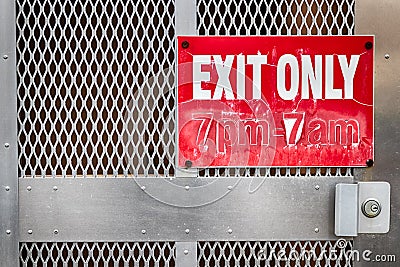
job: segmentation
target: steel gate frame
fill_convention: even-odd
[[[0,181],[0,261],[4,263],[8,266],[18,266],[19,218],[18,214],[19,204],[18,194],[17,139],[16,104],[17,104],[15,87],[16,89],[16,43],[14,35],[16,26],[15,23],[15,8],[12,1],[0,1],[0,34],[2,37],[0,43],[0,53],[1,57],[0,62],[0,86],[1,90],[0,105],[0,112],[1,116],[0,123],[0,168],[1,172]]]
[[[142,193],[153,188],[160,190],[164,185],[156,178],[138,178],[140,186],[129,179],[101,179],[96,181],[84,179],[18,179],[16,87],[15,19],[14,1],[1,1],[0,6],[0,35],[6,37],[0,43],[0,85],[2,89],[0,104],[2,118],[0,122],[0,168],[2,172],[0,194],[0,260],[8,266],[19,266],[19,242],[112,241],[175,241],[176,266],[197,266],[197,241],[280,240],[284,241],[303,240],[337,240],[333,233],[334,186],[338,183],[353,183],[353,177],[291,177],[271,178],[258,194],[249,195],[247,189],[251,180],[242,180],[238,186],[227,179],[219,184],[216,189],[231,192],[223,199],[205,208],[180,208],[167,206]],[[394,167],[400,159],[397,133],[400,127],[393,120],[398,118],[398,79],[395,66],[400,66],[398,50],[400,38],[391,34],[393,24],[400,25],[399,20],[400,5],[393,0],[378,4],[371,0],[356,1],[356,34],[376,34],[376,90],[375,103],[376,125],[376,165],[371,169],[356,169],[355,181],[387,180],[391,183],[393,190],[391,232],[386,235],[365,235],[355,238],[355,249],[369,249],[378,254],[392,253],[400,256],[400,247],[392,247],[399,238],[399,198],[396,194],[400,189],[396,175],[400,171]],[[196,1],[176,0],[176,35],[196,35]],[[168,193],[181,196],[184,202],[197,194],[192,191],[177,189]],[[361,266],[381,266],[375,262],[355,262]],[[90,224],[94,216],[100,214],[101,222],[95,225]],[[258,214],[258,218],[242,216]],[[115,203],[119,203],[120,210],[115,210]],[[108,196],[108,204],[101,200]],[[371,26],[371,15],[376,23]],[[186,178],[181,178],[183,183],[188,183]],[[256,209],[246,213],[249,207]],[[134,217],[138,213],[143,217]],[[246,228],[251,224],[255,228]],[[395,144],[387,142],[392,139]],[[296,190],[304,192],[299,195]],[[266,206],[270,209],[265,213]]]

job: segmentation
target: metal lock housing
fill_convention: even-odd
[[[360,182],[353,184],[340,183],[336,185],[335,202],[335,234],[338,236],[356,236],[360,233],[388,233],[390,226],[390,183],[373,181],[369,182]]]

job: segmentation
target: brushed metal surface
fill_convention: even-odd
[[[0,96],[0,168],[1,172],[0,179],[0,266],[17,266],[19,253],[18,246],[18,194],[17,155],[17,146],[16,99],[16,56],[15,49],[16,45],[15,40],[15,5],[13,1],[0,1]]]
[[[356,1],[356,34],[374,34],[376,42],[375,47],[375,139],[376,146],[375,157],[375,163],[373,167],[359,172],[355,178],[362,181],[386,181],[390,183],[392,192],[391,199],[391,217],[390,230],[388,234],[364,234],[355,239],[355,248],[361,251],[368,250],[372,251],[373,255],[385,255],[392,254],[397,256],[397,262],[381,262],[365,261],[355,262],[356,266],[398,266],[400,258],[400,222],[399,218],[400,214],[400,171],[399,167],[400,157],[400,108],[400,77],[399,73],[400,63],[400,37],[398,30],[400,23],[400,2],[396,0],[375,1],[371,0]]]
[[[175,243],[176,255],[176,260],[175,258],[176,263],[175,267],[196,267],[197,265],[197,242],[177,242]]]
[[[391,195],[390,190],[390,184],[386,182],[359,182],[358,185],[358,233],[386,233],[389,231],[390,223],[390,199]],[[371,218],[366,217],[363,213],[362,208],[364,202],[372,199],[378,201],[381,210],[378,216]]]
[[[357,236],[358,232],[358,184],[336,184],[335,207],[335,234],[338,236]]]
[[[324,240],[337,239],[334,234],[334,208],[335,184],[340,183],[351,183],[352,177],[306,178],[286,178],[272,178],[255,182],[262,185],[256,190],[249,190],[253,180],[242,178],[229,194],[210,204],[192,208],[175,207],[161,202],[145,192],[133,179],[19,179],[20,191],[20,229],[21,241],[112,241],[134,240],[138,241],[171,240],[176,241],[219,240]],[[160,184],[160,178],[140,178],[146,181],[147,189]],[[179,197],[183,194],[180,188],[171,187],[163,193]],[[28,186],[32,187],[30,191],[26,190]],[[318,191],[315,185],[319,185]],[[191,201],[189,197],[186,201]],[[57,234],[53,233],[57,229]]]
[[[335,209],[335,234],[338,236],[356,236],[360,233],[386,233],[389,231],[390,221],[390,184],[386,182],[359,182],[356,184],[336,184]],[[369,201],[374,201],[379,210],[376,214],[376,216],[369,216],[372,212],[372,210],[368,213],[364,204]]]
[[[176,8],[175,9],[175,31],[176,35],[191,35],[196,34],[196,1],[178,0],[176,0],[175,3]]]

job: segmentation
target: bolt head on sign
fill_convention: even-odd
[[[318,36],[230,37],[183,36],[178,38],[178,84],[177,89],[178,137],[178,166],[187,169],[187,162],[191,162],[191,167],[270,166],[366,166],[367,160],[373,160],[373,80],[374,36]]]

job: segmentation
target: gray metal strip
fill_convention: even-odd
[[[197,265],[197,242],[177,242],[175,243],[176,253],[176,267],[196,267]]]
[[[196,7],[196,0],[175,0],[175,36],[184,35],[196,35],[197,31],[196,30],[196,14],[197,16]],[[175,172],[175,176],[185,178],[197,178],[198,169],[189,169],[187,170],[179,168],[176,161]],[[175,114],[175,121],[177,121],[177,114]],[[176,153],[178,153],[178,146],[174,149],[176,149]],[[176,67],[176,73],[178,73],[177,66]],[[175,45],[180,45],[179,43]],[[176,82],[178,80],[176,77]]]
[[[16,45],[15,36],[15,5],[14,1],[0,1],[0,34],[1,38],[0,43],[0,108],[0,168],[1,172],[0,179],[0,256],[1,266],[18,266],[18,258],[19,253],[18,246],[18,181],[17,158],[17,117],[16,108],[17,104],[16,97],[16,56],[15,49]]]
[[[335,234],[338,236],[357,236],[358,232],[358,208],[359,210],[358,202],[358,184],[336,184],[335,209]]]
[[[180,198],[180,205],[171,206],[146,191],[159,186],[162,179],[158,178],[126,179],[20,179],[20,233],[22,241],[124,241],[128,240],[147,241],[155,241],[238,240],[335,240],[334,229],[334,208],[335,184],[352,182],[352,177],[306,178],[289,178],[242,179],[233,187],[229,187],[229,193],[222,189],[220,197],[196,207],[185,207],[186,202],[191,203],[190,191],[185,186],[167,187],[161,193]],[[145,189],[141,184],[147,184]],[[208,190],[213,190],[211,184]]]
[[[196,0],[176,0],[175,3],[176,3],[175,8],[175,29],[176,35],[196,35]]]
[[[399,166],[400,158],[400,144],[399,140],[400,126],[400,115],[399,111],[400,95],[400,77],[399,73],[400,65],[400,36],[397,29],[400,24],[400,2],[396,0],[377,1],[373,0],[356,1],[355,9],[356,19],[355,34],[375,34],[375,94],[374,102],[375,124],[375,141],[376,145],[374,166],[370,168],[361,170],[355,177],[360,181],[386,181],[390,183],[391,189],[391,211],[390,230],[388,234],[363,234],[354,239],[355,249],[361,252],[370,251],[369,258],[355,263],[355,266],[399,266],[400,250],[400,222],[399,218],[400,210],[400,170]],[[385,258],[386,262],[382,262],[381,258]]]

